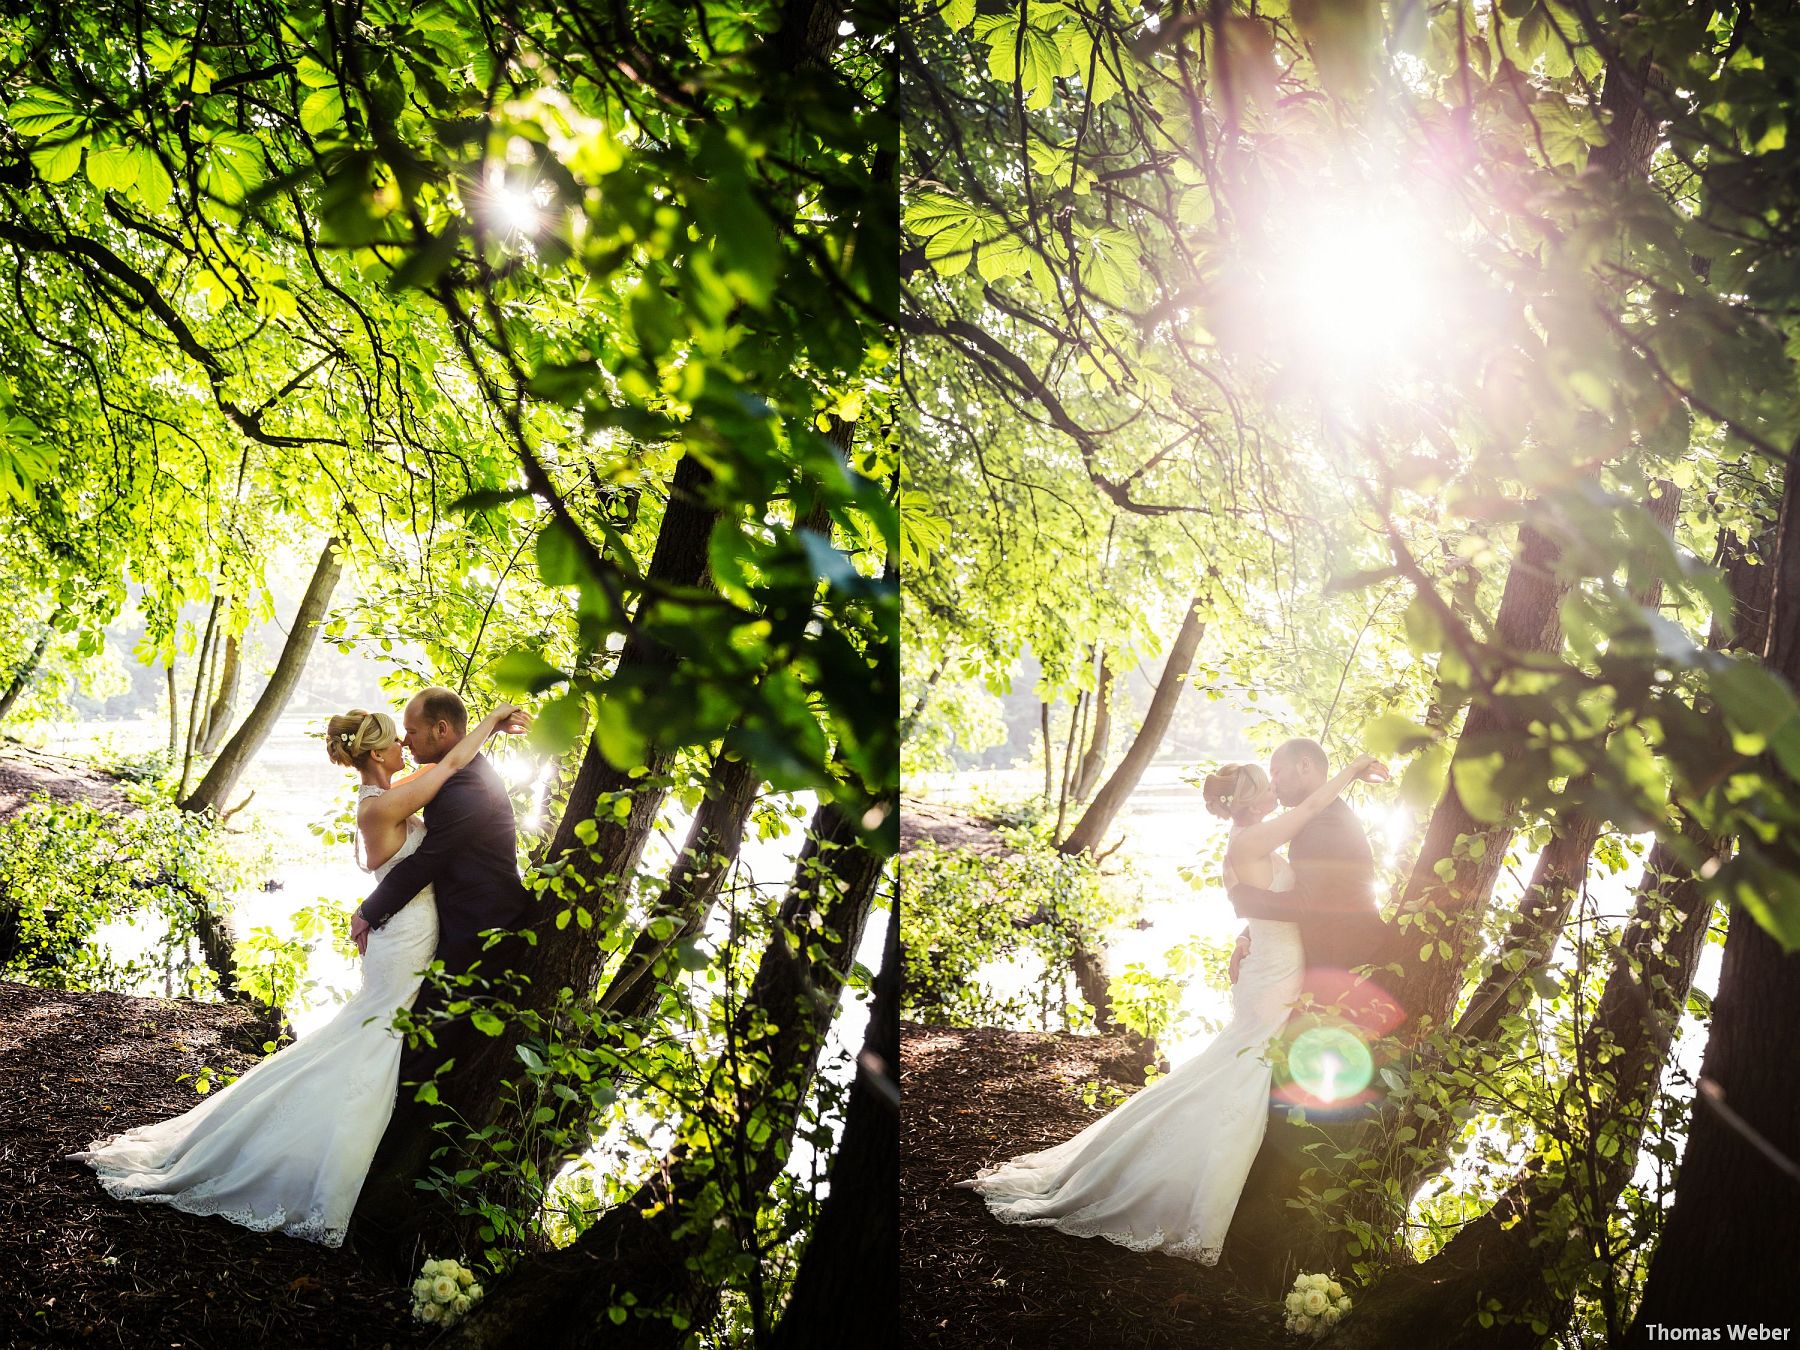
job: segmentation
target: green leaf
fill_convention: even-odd
[[[45,136],[71,126],[81,119],[81,113],[73,103],[59,91],[42,87],[34,87],[27,90],[7,107],[7,122],[23,136]]]
[[[1473,819],[1484,824],[1496,824],[1506,815],[1506,803],[1494,781],[1504,763],[1504,757],[1499,751],[1480,755],[1461,754],[1451,763],[1451,777],[1457,795]]]
[[[939,13],[944,22],[952,32],[959,31],[974,19],[976,12],[976,0],[946,0]]]
[[[86,167],[87,177],[96,189],[122,191],[132,188],[136,183],[139,170],[139,158],[132,149],[121,145],[108,148],[92,150],[87,156]]]
[[[70,136],[42,141],[30,151],[30,158],[40,177],[46,183],[62,182],[72,177],[80,167],[83,151],[88,143],[87,136]]]
[[[547,662],[538,651],[527,648],[519,648],[508,652],[496,661],[490,670],[490,675],[497,687],[506,692],[530,695],[539,693],[569,678],[568,674]]]
[[[505,1023],[503,1019],[491,1012],[481,1010],[471,1013],[471,1022],[474,1027],[490,1037],[497,1037],[505,1032]]]
[[[300,110],[301,127],[312,136],[323,136],[327,134],[344,132],[344,104],[340,90],[334,86],[315,88],[302,102]]]

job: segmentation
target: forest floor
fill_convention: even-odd
[[[109,1197],[86,1165],[62,1157],[105,1135],[186,1111],[198,1102],[191,1080],[175,1081],[204,1067],[242,1073],[275,1033],[267,1018],[242,1005],[51,991],[0,981],[0,1346],[71,1345],[141,1350],[243,1350],[247,1347],[373,1347],[422,1344],[429,1335],[410,1319],[407,1292],[363,1271],[351,1253],[286,1236],[251,1232],[227,1221]]]
[[[94,806],[122,811],[133,810],[116,779],[84,761],[35,750],[9,738],[0,738],[0,821],[17,813],[35,796],[41,794],[60,802],[84,801]]]
[[[900,851],[905,852],[922,842],[929,842],[943,848],[957,848],[984,854],[1003,854],[1013,851],[997,833],[998,822],[912,797],[906,797],[902,804]]]
[[[1170,1347],[1252,1350],[1293,1346],[1277,1304],[1241,1294],[1224,1273],[1160,1254],[1139,1254],[1099,1239],[1079,1239],[1044,1228],[1005,1226],[991,1219],[980,1196],[953,1184],[989,1164],[1062,1141],[1095,1119],[1103,1107],[1084,1106],[1080,1089],[1089,1082],[1129,1091],[1103,1076],[1107,1063],[1129,1054],[1123,1041],[1115,1038],[932,1027],[902,1023],[901,1293],[903,1345],[941,1350],[1038,1350],[1129,1350]]]

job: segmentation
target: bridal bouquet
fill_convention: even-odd
[[[418,1320],[436,1326],[450,1326],[460,1319],[482,1296],[483,1292],[472,1272],[453,1259],[428,1260],[423,1264],[421,1275],[412,1285],[412,1314]]]
[[[1352,1302],[1339,1283],[1326,1274],[1315,1273],[1296,1276],[1292,1292],[1285,1297],[1286,1328],[1289,1332],[1320,1337],[1337,1324],[1351,1308]]]

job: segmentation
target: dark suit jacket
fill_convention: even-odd
[[[1291,891],[1275,892],[1241,883],[1229,889],[1229,897],[1240,917],[1282,920],[1299,924],[1308,966],[1348,967],[1376,960],[1385,934],[1374,895],[1374,861],[1365,831],[1352,810],[1340,799],[1327,806],[1295,835],[1288,848],[1296,883]]]
[[[466,971],[480,955],[484,941],[477,936],[484,928],[522,928],[530,911],[530,894],[518,876],[516,864],[516,831],[510,798],[495,768],[480,754],[447,782],[424,810],[426,839],[414,853],[397,863],[360,907],[364,919],[378,929],[426,886],[433,886],[439,921],[437,956],[453,974]]]

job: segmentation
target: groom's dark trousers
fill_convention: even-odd
[[[1376,960],[1387,933],[1374,900],[1374,863],[1367,837],[1354,812],[1340,800],[1329,805],[1295,834],[1288,851],[1295,878],[1291,891],[1277,892],[1240,884],[1228,892],[1239,917],[1288,921],[1299,925],[1307,969],[1303,986],[1319,1003],[1331,1002],[1343,991],[1349,967]],[[1291,1250],[1295,1227],[1286,1201],[1299,1195],[1301,1174],[1314,1163],[1302,1146],[1320,1140],[1319,1125],[1333,1138],[1349,1134],[1343,1114],[1330,1124],[1311,1113],[1308,1127],[1289,1123],[1290,1103],[1282,1099],[1283,1076],[1278,1072],[1271,1099],[1268,1127],[1246,1182],[1224,1244],[1224,1261],[1242,1283],[1274,1293],[1286,1286],[1309,1254]],[[1289,1033],[1302,1016],[1297,1013]]]
[[[428,885],[433,887],[440,931],[434,955],[449,976],[470,972],[491,981],[522,965],[529,947],[519,932],[533,909],[530,894],[519,878],[516,865],[516,830],[510,799],[496,769],[480,754],[447,782],[424,810],[426,839],[414,853],[399,862],[361,906],[364,918],[377,930]],[[376,1157],[381,1160],[412,1123],[428,1122],[437,1116],[415,1101],[416,1085],[432,1077],[438,1066],[454,1059],[463,1065],[484,1038],[465,1013],[448,1020],[431,1022],[436,1048],[423,1042],[402,1052],[396,1110]],[[412,1009],[415,1018],[432,1019],[448,1001],[480,996],[480,985],[445,990],[428,977]],[[498,928],[515,930],[485,952],[483,930]]]

